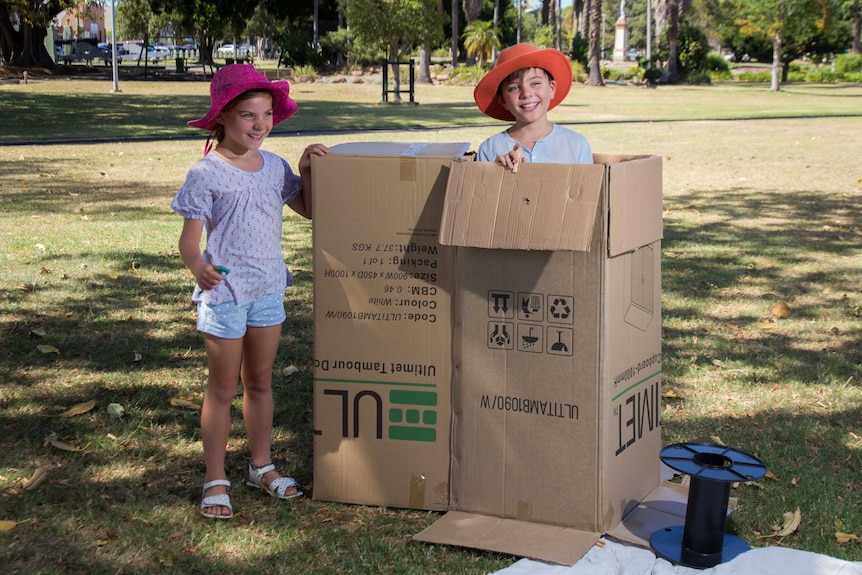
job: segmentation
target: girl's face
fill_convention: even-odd
[[[268,92],[261,92],[240,100],[228,108],[223,109],[219,117],[219,122],[224,126],[224,137],[222,144],[236,151],[240,149],[256,151],[260,148],[264,140],[273,128],[272,97]]]
[[[501,92],[498,97],[500,104],[513,114],[517,124],[528,124],[545,118],[552,100],[555,94],[557,85],[555,80],[550,80],[546,72],[539,68],[529,68],[520,77],[504,83],[501,87]]]

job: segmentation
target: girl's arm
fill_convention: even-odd
[[[296,212],[306,218],[311,219],[313,212],[313,201],[311,167],[311,156],[314,155],[322,156],[329,153],[329,148],[321,144],[312,144],[306,148],[299,162],[299,170],[302,183],[302,190],[300,195],[294,200],[287,205]]]
[[[193,274],[199,287],[204,290],[214,289],[225,277],[215,269],[213,265],[207,263],[203,260],[200,245],[204,227],[204,220],[185,219],[179,242],[179,251],[183,261]]]

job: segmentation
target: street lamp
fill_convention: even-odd
[[[113,87],[112,92],[120,92],[118,85],[118,53],[116,39],[116,0],[111,0],[111,35],[112,57]]]

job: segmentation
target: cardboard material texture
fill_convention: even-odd
[[[314,457],[314,499],[450,511],[415,539],[485,549],[572,565],[605,533],[613,533],[628,512],[650,513],[642,523],[657,524],[646,501],[659,485],[661,344],[660,321],[661,158],[648,156],[596,155],[594,165],[523,164],[517,174],[492,164],[463,160],[466,145],[376,143],[335,146],[331,155],[313,158],[315,197],[314,244]],[[641,535],[621,530],[621,537],[641,542]]]
[[[451,402],[451,303],[455,249],[438,246],[437,238],[450,163],[468,150],[468,144],[417,144],[377,143],[335,145],[328,156],[313,158],[315,198],[314,245],[314,499],[435,510],[448,509]]]
[[[490,163],[458,162],[451,170],[441,230],[441,243],[458,247],[456,261],[452,471],[450,513],[417,537],[421,540],[468,545],[568,564],[574,563],[601,535],[616,526],[659,485],[661,345],[660,322],[661,160],[655,157],[598,156],[591,166],[525,164],[517,174]]]

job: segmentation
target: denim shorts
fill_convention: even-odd
[[[203,302],[197,302],[197,329],[204,333],[225,339],[239,339],[245,335],[247,327],[269,327],[281,324],[285,321],[286,317],[284,305],[284,290],[238,304],[232,301],[214,305],[209,305]]]

